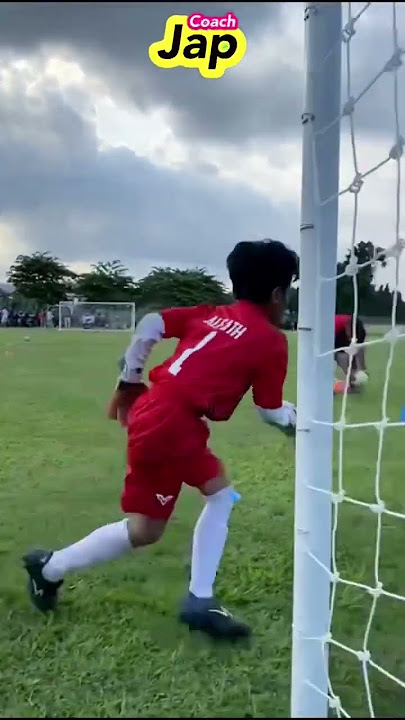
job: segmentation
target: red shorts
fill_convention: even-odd
[[[170,396],[159,388],[154,388],[139,398],[130,412],[128,420],[127,467],[124,488],[121,498],[121,507],[124,513],[138,513],[154,519],[168,520],[173,511],[183,483],[195,487],[201,487],[208,481],[223,474],[223,466],[207,446],[209,431],[206,423],[175,397]]]

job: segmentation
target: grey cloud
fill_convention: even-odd
[[[235,142],[248,137],[298,131],[301,97],[301,76],[281,60],[278,69],[270,68],[264,82],[262,76],[246,78],[236,68],[218,81],[208,81],[195,72],[179,68],[168,72],[151,65],[148,55],[148,46],[161,38],[167,17],[177,12],[187,14],[195,9],[195,4],[186,2],[176,3],[61,3],[17,3],[0,7],[0,46],[9,50],[34,50],[46,46],[72,47],[88,68],[102,74],[115,95],[132,99],[141,109],[163,104],[171,107],[178,132],[185,136],[219,139],[223,142]],[[198,7],[208,15],[218,15],[234,9],[251,45],[265,32],[271,44],[273,33],[282,33],[280,3],[237,2],[233,3],[202,3]]]
[[[191,173],[160,170],[125,149],[109,151],[95,158],[93,163],[65,175],[62,180],[43,173],[18,183],[18,187],[9,188],[7,195],[19,193],[19,217],[25,221],[33,247],[48,248],[69,260],[92,260],[98,256],[119,256],[134,262],[137,257],[148,257],[158,263],[164,256],[174,263],[201,264],[219,267],[230,248],[238,240],[275,234],[285,219],[263,199],[237,186],[224,187],[218,179],[203,179]]]
[[[10,104],[4,105],[0,94],[0,126],[8,127],[7,140],[0,134],[0,210],[5,221],[18,222],[31,249],[50,250],[67,261],[92,261],[98,258],[119,257],[131,267],[136,266],[137,259],[147,258],[158,264],[164,257],[174,264],[201,264],[222,270],[226,254],[235,242],[241,239],[277,235],[280,227],[290,232],[287,242],[296,245],[298,221],[295,208],[287,208],[282,212],[272,207],[265,199],[234,184],[223,183],[210,168],[198,174],[191,168],[183,171],[163,170],[123,148],[99,152],[95,143],[94,128],[90,120],[85,120],[63,102],[58,94],[49,90],[44,94],[42,103],[35,107],[16,89],[14,109],[20,116],[20,125],[14,125]],[[46,136],[53,151],[47,149]],[[44,139],[37,143],[37,135]]]
[[[196,9],[195,4],[188,2],[121,2],[41,3],[16,3],[1,3],[1,16],[0,39],[4,47],[36,48],[46,41],[55,42],[74,41],[75,45],[83,48],[98,47],[106,54],[119,58],[124,62],[143,57],[147,58],[147,45],[161,38],[166,19],[173,14],[188,14]],[[232,10],[237,14],[247,32],[256,32],[270,16],[276,17],[279,12],[279,3],[243,2],[227,3],[215,2],[201,2],[198,7],[208,15],[220,15]]]
[[[54,45],[72,59],[83,61],[85,68],[103,76],[120,99],[132,98],[139,108],[165,105],[172,108],[179,133],[197,139],[194,164],[181,171],[162,170],[122,148],[99,153],[88,97],[75,91],[74,107],[63,99],[50,81],[36,98],[27,97],[23,71],[16,71],[8,91],[0,93],[0,209],[4,220],[18,224],[30,249],[50,250],[68,261],[87,261],[118,256],[133,268],[141,257],[157,263],[164,258],[174,264],[203,264],[222,271],[225,255],[236,240],[272,235],[297,247],[298,210],[294,201],[280,209],[259,195],[218,178],[215,166],[199,160],[198,140],[206,138],[239,144],[249,139],[271,134],[278,139],[298,133],[301,101],[301,76],[283,64],[283,57],[268,78],[238,76],[237,68],[219,81],[206,81],[190,71],[160,71],[147,60],[147,45],[161,37],[165,18],[175,10],[174,5],[162,3],[129,4],[129,11],[115,4],[99,4],[98,15],[90,4],[28,4],[11,6],[0,4],[0,44],[9,54],[34,52],[33,60]],[[390,132],[392,125],[392,78],[387,75],[359,105],[357,128]],[[353,74],[355,94],[389,56],[389,32],[378,26],[371,28],[366,44],[359,33],[364,53]],[[235,8],[252,43],[269,23],[273,33],[283,32],[278,6],[266,3],[241,3]],[[223,12],[231,6],[225,3],[205,5],[206,14]],[[265,156],[277,151],[277,143],[261,142]],[[379,42],[383,31],[386,44]]]
[[[302,98],[302,70],[291,67],[288,62],[290,38],[286,38],[285,53],[280,56],[277,66],[247,77],[238,66],[218,81],[207,81],[196,72],[183,69],[164,71],[153,66],[148,59],[148,45],[161,38],[166,18],[176,12],[187,13],[196,9],[195,4],[186,2],[89,3],[2,3],[0,7],[0,47],[9,52],[24,52],[53,47],[79,58],[86,68],[101,76],[108,83],[111,93],[122,100],[131,101],[142,109],[162,105],[171,108],[173,121],[178,134],[192,138],[219,140],[223,143],[237,143],[253,137],[276,135],[283,140],[300,133],[300,117]],[[352,79],[354,88],[361,90],[389,57],[392,51],[391,19],[387,8],[376,2],[357,25],[356,35],[352,41]],[[239,17],[251,48],[263,37],[270,44],[285,31],[286,16],[278,3],[259,2],[213,3],[202,2],[198,7],[208,14],[221,14],[233,9]],[[383,78],[359,105],[356,118],[359,128],[371,132],[390,132],[392,127],[392,95],[389,78]],[[405,36],[405,12],[402,3],[398,3],[398,24],[403,45]],[[404,115],[405,108],[403,99],[400,107]],[[248,54],[243,62],[250,62]]]

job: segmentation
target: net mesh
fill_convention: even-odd
[[[98,331],[130,331],[134,329],[135,325],[135,307],[133,303],[98,303],[65,301],[61,303],[59,307],[59,328],[65,330],[76,329]]]
[[[351,199],[350,261],[344,271],[334,277],[320,277],[319,283],[337,282],[350,276],[353,287],[353,327],[351,344],[345,349],[349,356],[349,369],[346,377],[340,410],[333,423],[337,436],[333,490],[330,494],[333,508],[332,553],[331,567],[326,567],[315,555],[311,555],[313,561],[320,565],[331,581],[331,596],[328,633],[323,637],[306,639],[319,643],[324,654],[328,688],[327,699],[333,715],[340,717],[352,717],[346,703],[356,706],[349,686],[352,682],[363,685],[364,704],[357,716],[377,717],[378,693],[383,692],[375,673],[394,685],[392,713],[402,717],[405,706],[405,650],[399,658],[397,648],[379,657],[378,649],[371,648],[370,638],[374,629],[395,635],[395,626],[381,628],[377,607],[386,599],[402,604],[405,600],[405,577],[398,577],[398,593],[385,584],[381,560],[383,530],[389,521],[405,521],[404,503],[401,497],[384,499],[383,490],[383,450],[387,436],[393,428],[405,427],[401,417],[390,419],[388,397],[395,352],[398,342],[405,338],[405,331],[397,324],[397,307],[400,296],[400,264],[405,244],[401,236],[401,166],[404,144],[400,126],[400,77],[403,85],[402,63],[405,42],[400,45],[397,3],[376,4],[383,13],[383,21],[391,36],[390,54],[374,74],[356,94],[353,90],[353,57],[358,31],[372,4],[343,3],[344,25],[341,36],[344,63],[343,106],[340,114],[332,124],[340,122],[349,142],[352,165],[351,179],[337,194]],[[356,337],[356,323],[360,313],[359,270],[369,265],[376,267],[383,255],[393,272],[391,320],[386,332],[366,340],[361,346],[368,347],[385,344],[388,348],[379,404],[375,417],[365,422],[351,422],[349,418],[355,398],[349,398],[349,382],[355,354],[360,346]],[[359,265],[355,251],[359,238],[359,214],[361,198],[368,181],[387,165],[395,168],[392,179],[395,202],[395,219],[393,231],[384,248],[369,261]],[[392,78],[392,138],[385,155],[374,162],[360,162],[358,149],[359,137],[356,118],[359,107],[368,95],[388,74]],[[341,515],[349,504],[366,513],[373,519],[373,535],[368,539],[373,545],[371,578],[366,582],[350,579],[339,551]],[[346,487],[345,454],[350,431],[368,429],[376,433],[370,445],[370,454],[376,449],[377,456],[373,474],[373,496],[369,500],[354,497],[352,486]],[[359,597],[365,594],[370,602],[362,618],[361,637],[342,638],[342,625],[334,622],[340,601],[347,589],[356,591],[346,602],[345,612],[357,612]],[[335,680],[333,657],[336,650],[343,663],[350,656],[357,661],[357,680],[350,674],[345,678],[341,668]],[[337,197],[322,197],[322,188],[315,182],[318,206],[326,205]],[[330,125],[314,132],[314,158],[319,137],[329,131]],[[324,695],[324,690],[310,683],[313,690]],[[401,716],[396,713],[398,702],[403,704]],[[401,621],[405,618],[405,605],[401,605]],[[316,493],[327,491],[311,486],[310,490]],[[318,357],[335,352],[334,348],[326,353],[317,353]],[[389,687],[384,685],[387,692],[389,705]],[[309,10],[317,12],[316,4]],[[364,456],[364,466],[370,461]]]

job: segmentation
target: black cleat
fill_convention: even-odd
[[[44,550],[33,550],[23,557],[23,563],[28,575],[28,587],[31,600],[34,605],[39,611],[44,613],[54,610],[56,606],[58,590],[62,584],[62,580],[55,582],[50,582],[43,577],[42,571],[44,567],[49,561],[52,556],[53,552]]]
[[[248,638],[251,634],[251,628],[246,624],[241,621],[234,618],[230,612],[216,602],[213,598],[209,599],[204,599],[198,598],[191,593],[187,597],[183,602],[179,615],[179,621],[189,626],[189,630],[199,630],[209,635],[215,639],[235,640],[244,638]]]

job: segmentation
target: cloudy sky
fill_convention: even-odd
[[[298,249],[301,158],[301,115],[303,91],[303,5],[299,3],[147,3],[16,3],[0,3],[0,282],[17,253],[50,250],[79,272],[95,261],[118,258],[139,278],[154,265],[205,266],[223,278],[225,256],[237,240],[275,237]],[[217,80],[203,79],[195,69],[160,70],[149,61],[148,46],[161,38],[167,16],[199,10],[210,16],[234,10],[249,44],[242,63]],[[361,172],[386,157],[394,141],[393,76],[386,73],[359,104],[356,113],[356,141]],[[373,3],[360,19],[352,46],[352,94],[357,95],[392,55],[392,4]],[[395,229],[395,162],[391,162],[367,180],[361,193],[358,238],[387,246],[393,244]],[[344,196],[341,201],[339,239],[341,255],[350,241],[352,221],[352,197]],[[342,136],[341,185],[345,187],[354,176],[350,143]],[[400,119],[405,136],[405,70],[400,75]],[[405,48],[405,3],[398,3],[399,42]],[[355,13],[365,4],[351,3]],[[405,267],[401,281],[405,290]]]

